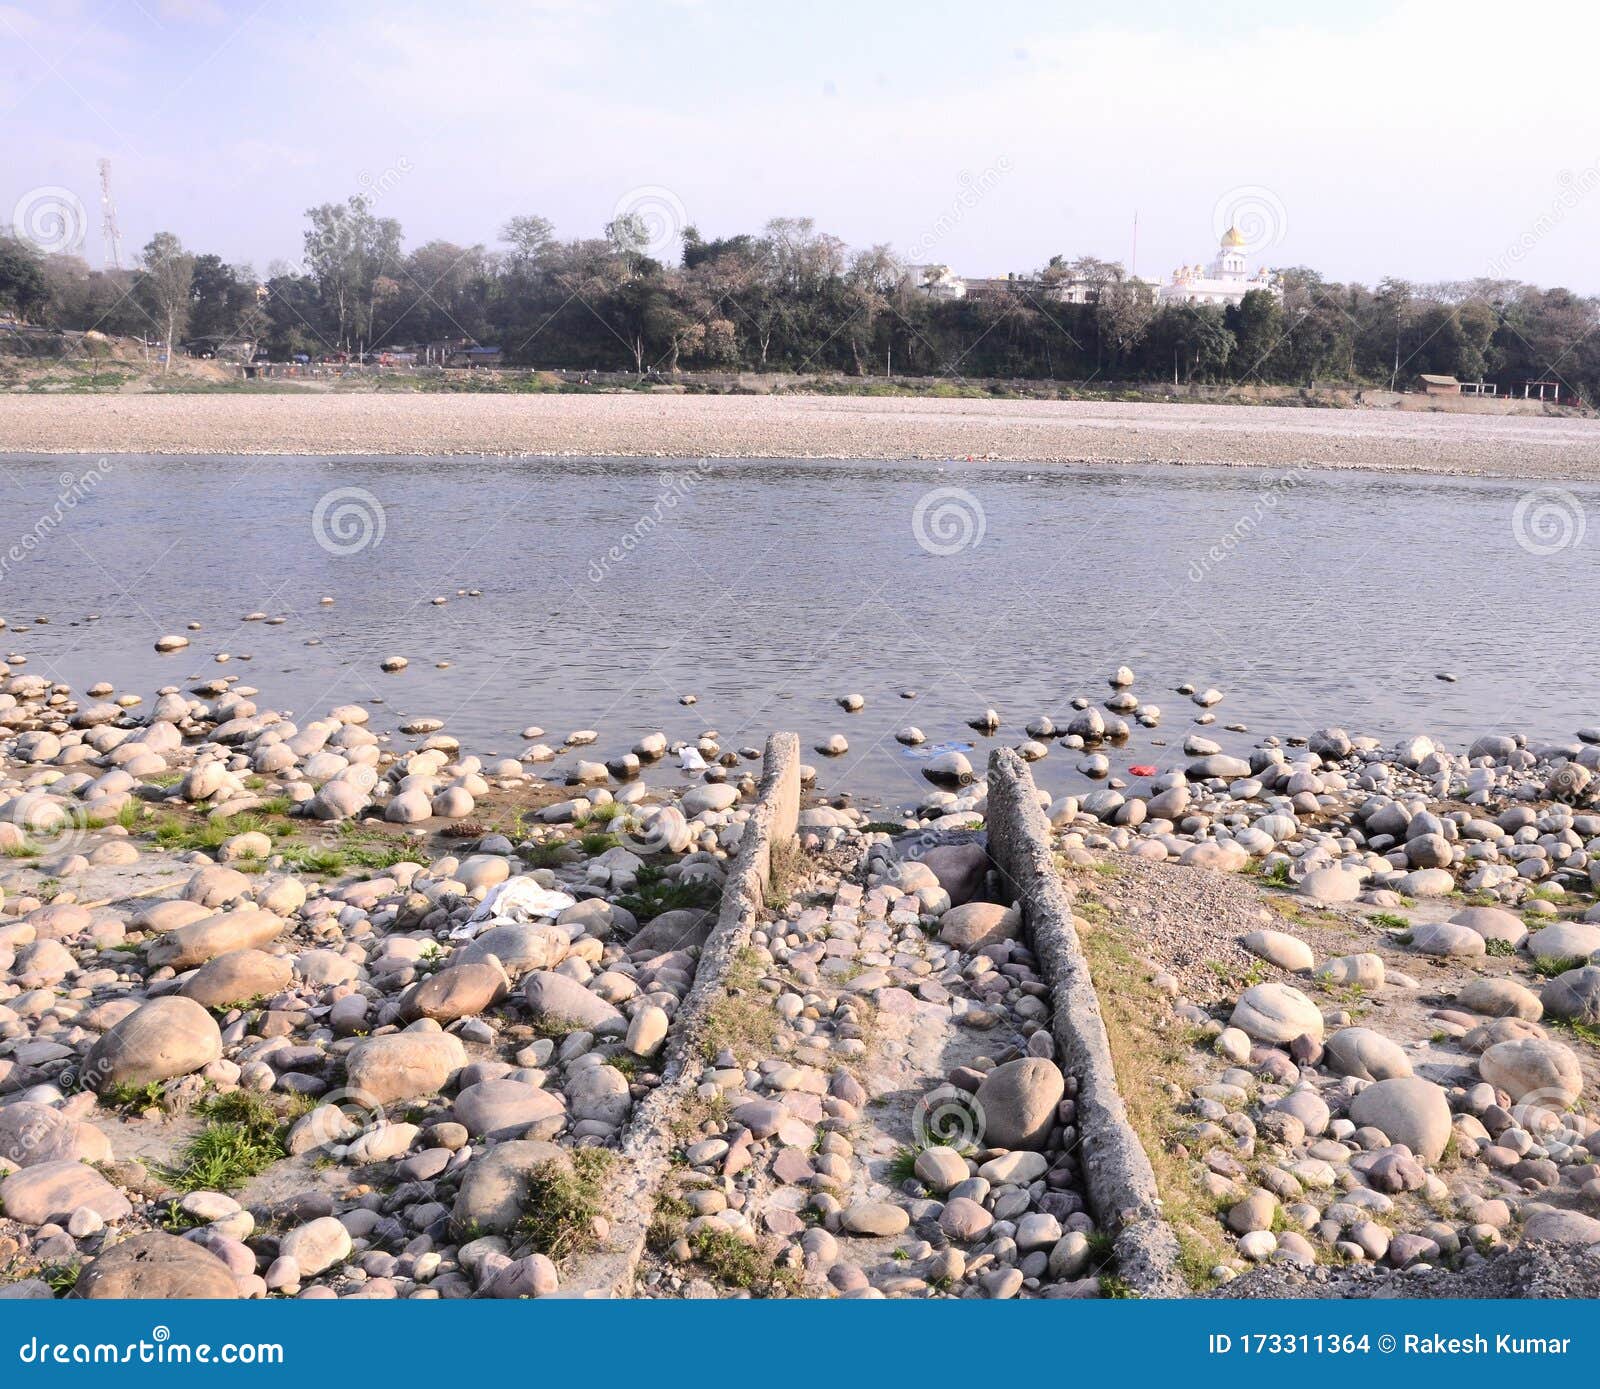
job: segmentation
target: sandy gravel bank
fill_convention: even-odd
[[[457,453],[642,456],[937,458],[989,455],[1022,461],[1099,461],[1339,467],[1600,480],[1600,421],[1570,418],[1491,417],[1231,406],[791,397],[388,395],[177,396],[63,396],[0,399],[0,452],[435,455]]]

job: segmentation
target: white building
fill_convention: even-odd
[[[1056,282],[1049,291],[1051,297],[1059,302],[1082,305],[1098,303],[1103,282],[1076,277]],[[1134,275],[1121,279],[1119,283],[1144,289],[1153,300],[1158,297],[1162,288],[1159,282]]]
[[[906,272],[916,286],[931,298],[944,301],[959,300],[967,295],[967,282],[952,271],[949,266],[941,264],[907,265]]]
[[[1160,287],[1161,303],[1190,303],[1226,306],[1236,305],[1251,291],[1264,290],[1281,297],[1281,289],[1264,267],[1252,273],[1245,267],[1245,239],[1236,227],[1230,227],[1221,240],[1217,255],[1208,267],[1198,265],[1178,267],[1173,273],[1171,280]]]

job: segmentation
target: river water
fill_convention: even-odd
[[[1600,490],[1490,479],[1359,473],[934,462],[118,457],[0,458],[0,648],[27,655],[27,669],[82,688],[99,679],[149,697],[157,687],[230,674],[261,690],[261,702],[308,718],[341,701],[373,702],[373,726],[392,729],[407,715],[434,715],[473,752],[515,756],[531,723],[556,745],[573,728],[598,730],[593,756],[619,753],[653,728],[679,739],[715,728],[728,748],[757,743],[771,728],[797,729],[824,790],[850,790],[863,802],[898,804],[921,793],[920,758],[893,741],[895,728],[914,722],[932,743],[973,742],[973,762],[1042,713],[1065,726],[1075,694],[1102,700],[1118,664],[1136,670],[1135,694],[1163,709],[1162,726],[1111,752],[1115,766],[1172,760],[1199,709],[1174,688],[1184,682],[1225,692],[1207,735],[1236,750],[1263,734],[1302,735],[1331,722],[1384,737],[1423,731],[1458,744],[1488,730],[1564,739],[1600,718],[1596,623]],[[1082,788],[1074,752],[1056,745],[1034,772],[1053,791]],[[994,740],[973,735],[964,722],[992,705],[1005,722]],[[158,656],[154,639],[200,622],[187,651]],[[845,757],[813,758],[809,747],[834,732],[850,740]],[[867,707],[848,715],[833,700],[855,691]],[[390,654],[410,660],[399,675],[378,669]],[[241,622],[258,611],[283,623]]]

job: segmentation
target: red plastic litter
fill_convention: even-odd
[[[1131,774],[1142,777],[1148,777],[1156,774],[1157,768],[1152,765],[1138,764],[1140,765],[1131,765],[1128,770]]]

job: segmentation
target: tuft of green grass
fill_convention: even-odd
[[[171,1234],[181,1234],[204,1223],[202,1219],[185,1212],[181,1209],[178,1200],[169,1200],[159,1222],[161,1228]]]
[[[693,1259],[704,1267],[714,1280],[725,1286],[744,1290],[761,1297],[785,1297],[797,1294],[799,1281],[795,1271],[776,1264],[770,1251],[761,1245],[747,1242],[729,1231],[702,1227],[689,1240]]]
[[[1578,1019],[1553,1017],[1547,1014],[1543,1020],[1545,1024],[1560,1029],[1577,1039],[1600,1048],[1600,1027]]]
[[[1411,924],[1408,919],[1395,913],[1384,911],[1371,913],[1368,919],[1373,924],[1392,929],[1403,930],[1409,929]]]
[[[572,1151],[568,1160],[551,1160],[538,1165],[529,1180],[525,1209],[518,1228],[536,1252],[543,1253],[558,1265],[572,1256],[597,1246],[596,1225],[608,1212],[607,1188],[617,1160],[614,1151],[588,1146]]]
[[[702,1053],[707,1061],[726,1048],[741,1060],[765,1054],[773,1038],[776,1018],[767,995],[760,987],[761,976],[759,958],[754,950],[747,946],[733,960],[724,989],[708,1008],[701,1040]]]
[[[285,846],[282,852],[285,863],[296,870],[315,875],[336,876],[345,872],[346,858],[343,852],[333,849],[299,845]]]
[[[56,1298],[63,1298],[70,1296],[75,1289],[84,1266],[81,1262],[48,1265],[39,1271],[38,1277],[48,1285]]]
[[[621,841],[617,835],[605,832],[591,832],[583,834],[578,841],[579,846],[587,856],[594,857],[620,845]]]
[[[272,836],[287,833],[287,827],[271,822],[253,811],[218,819],[208,819],[191,823],[169,815],[155,826],[154,837],[161,847],[174,850],[198,850],[212,853],[233,836],[248,832],[259,832]]]
[[[1486,938],[1485,942],[1486,954],[1490,956],[1507,957],[1516,955],[1516,947],[1509,941],[1498,938]]]
[[[429,858],[424,850],[410,843],[391,842],[380,845],[367,846],[359,845],[344,850],[344,860],[357,866],[371,870],[382,870],[403,862],[426,864]]]
[[[787,906],[803,878],[806,865],[806,857],[796,836],[773,843],[770,851],[768,881],[763,893],[764,903],[769,910],[777,912]]]
[[[1583,967],[1588,963],[1587,957],[1580,956],[1572,957],[1542,958],[1533,960],[1533,968],[1536,973],[1547,978],[1553,978],[1569,971]]]
[[[531,845],[518,852],[531,869],[554,869],[564,862],[563,851],[568,841],[563,840],[553,840]]]
[[[126,1111],[142,1111],[161,1106],[164,1095],[164,1086],[162,1082],[151,1082],[140,1087],[124,1083],[113,1084],[100,1094],[101,1101],[110,1107]]]
[[[910,1180],[916,1180],[915,1163],[922,1150],[911,1145],[903,1145],[897,1149],[888,1167],[888,1173],[892,1181],[897,1185]]]
[[[287,1155],[283,1128],[275,1111],[257,1094],[236,1090],[200,1103],[195,1112],[212,1121],[184,1147],[174,1168],[162,1169],[161,1176],[179,1191],[227,1191],[237,1189]]]
[[[669,878],[663,870],[645,866],[637,875],[634,891],[618,898],[616,904],[631,913],[642,925],[669,911],[684,909],[711,909],[720,902],[721,892],[718,887],[702,879],[683,882]]]
[[[1183,1140],[1189,1120],[1179,1112],[1166,1087],[1171,1076],[1182,1073],[1190,1063],[1191,1031],[1172,1026],[1170,1003],[1153,987],[1150,971],[1133,952],[1133,938],[1109,922],[1096,922],[1080,936],[1093,983],[1100,998],[1116,1076],[1130,1119],[1150,1159],[1163,1202],[1163,1213],[1179,1244],[1179,1269],[1192,1288],[1201,1289],[1212,1284],[1211,1269],[1227,1261],[1225,1239],[1185,1150]],[[1113,1271],[1102,1274],[1103,1296],[1126,1296],[1129,1288]],[[1102,1264],[1111,1256],[1110,1234],[1103,1234]],[[1098,1247],[1091,1236],[1091,1251]]]

